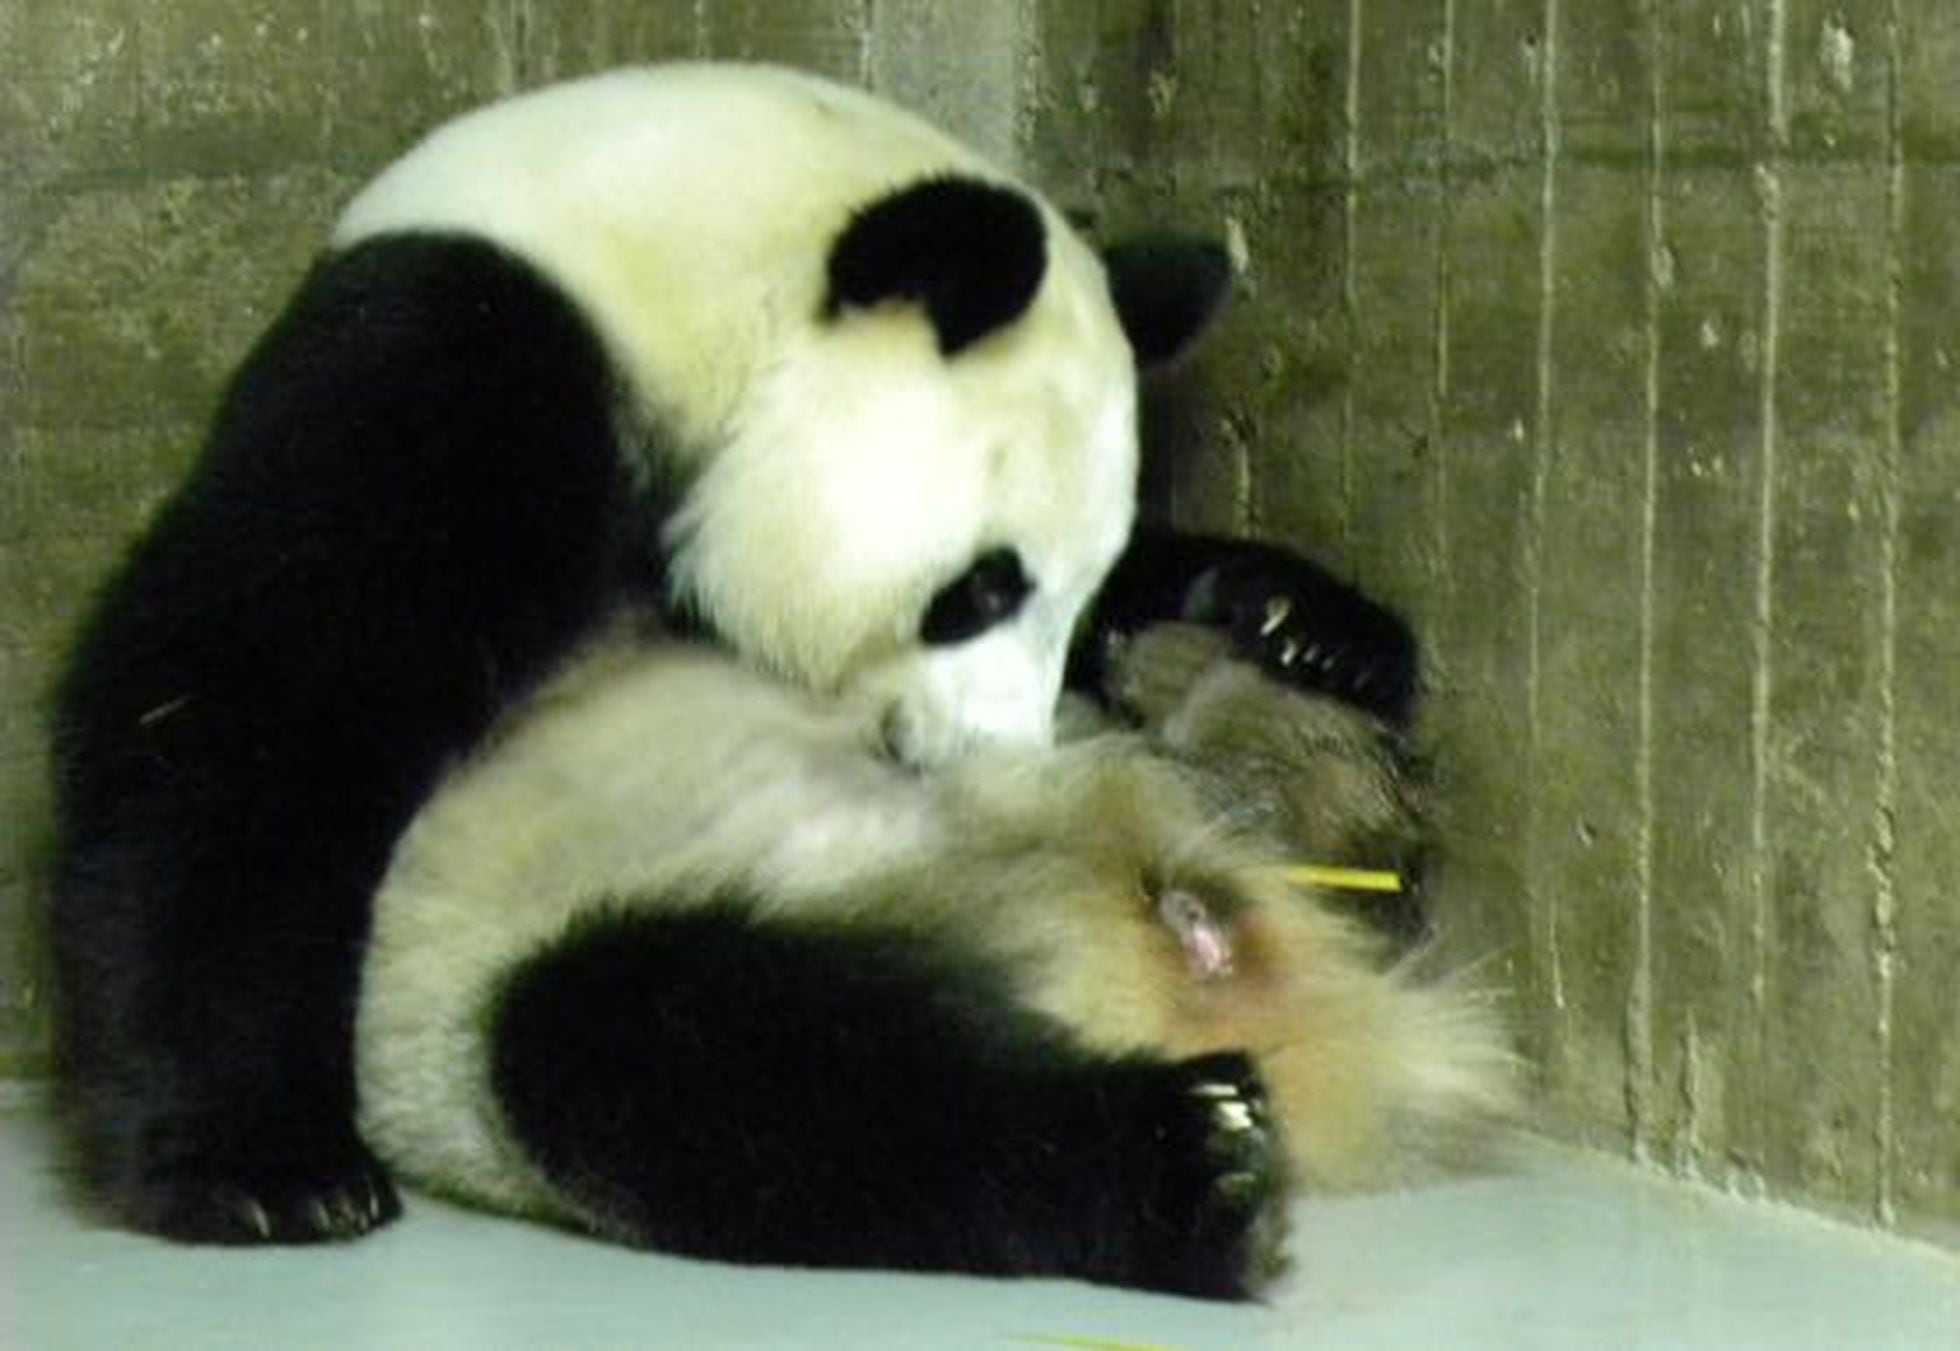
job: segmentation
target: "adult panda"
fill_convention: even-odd
[[[1502,1108],[1509,1075],[1503,1036],[1487,1005],[1461,985],[1418,981],[1321,895],[1289,885],[1283,869],[1304,841],[1330,862],[1420,839],[1392,734],[1359,710],[1286,690],[1197,636],[1158,625],[1122,649],[1109,675],[1120,705],[1146,717],[1149,735],[1105,733],[1052,748],[992,747],[922,777],[882,754],[874,709],[793,689],[704,647],[639,636],[577,661],[444,782],[405,832],[377,898],[356,1029],[362,1133],[402,1177],[473,1204],[577,1227],[635,1245],[724,1260],[1070,1276],[1210,1297],[1248,1297],[1279,1270],[1290,1183],[1322,1189],[1406,1178]]]
[[[59,856],[51,921],[64,1104],[89,1190],[124,1224],[192,1242],[300,1241],[357,1235],[397,1213],[396,1195],[354,1127],[351,1021],[372,896],[397,836],[442,770],[624,607],[651,606],[675,636],[870,714],[896,762],[933,766],[980,744],[1044,739],[1073,634],[1092,669],[1108,635],[1168,614],[1226,626],[1276,670],[1403,711],[1415,670],[1402,626],[1307,565],[1272,550],[1134,531],[1134,362],[1173,353],[1204,319],[1223,282],[1215,253],[1159,247],[1116,253],[1108,270],[1042,200],[926,125],[864,94],[777,69],[699,65],[612,74],[521,96],[443,127],[352,201],[324,254],[230,384],[201,457],[96,602],[58,693],[54,733]]]

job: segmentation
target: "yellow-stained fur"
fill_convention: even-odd
[[[1098,1047],[1186,1056],[1235,1048],[1255,1054],[1302,1182],[1318,1189],[1369,1186],[1412,1177],[1456,1156],[1474,1132],[1506,1111],[1514,1069],[1504,1030],[1489,994],[1458,980],[1424,978],[1415,959],[1395,960],[1385,939],[1319,891],[1286,884],[1275,865],[1293,856],[1284,838],[1235,823],[1215,805],[1230,792],[1231,764],[1203,754],[1199,764],[1174,761],[1137,736],[1107,735],[1059,748],[1043,761],[978,762],[962,775],[968,831],[950,851],[889,879],[895,909],[907,895],[933,894],[932,924],[954,914],[987,915],[979,936],[1031,970],[1030,1000]],[[1196,897],[1227,931],[1231,970],[1203,975],[1161,915],[1161,900],[1174,890]],[[1320,720],[1328,711],[1247,671],[1251,679],[1199,686],[1200,699],[1231,699],[1236,707],[1187,709],[1200,718],[1240,719],[1260,702],[1282,735],[1289,712]],[[1381,796],[1372,787],[1353,796],[1316,799],[1309,823],[1325,842],[1345,827],[1371,834],[1380,827]]]

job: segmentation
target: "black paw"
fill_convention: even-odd
[[[399,1216],[399,1197],[381,1165],[360,1145],[352,1145],[340,1158],[307,1169],[284,1164],[216,1168],[206,1165],[154,1170],[121,1199],[121,1207],[132,1226],[179,1242],[235,1245],[316,1243],[357,1238]]]
[[[1169,1103],[1169,1118],[1160,1125],[1164,1169],[1155,1202],[1147,1214],[1157,1266],[1147,1282],[1161,1289],[1208,1298],[1243,1299],[1253,1297],[1284,1269],[1287,1207],[1287,1172],[1281,1144],[1271,1120],[1265,1092],[1249,1059],[1237,1054],[1220,1054],[1189,1061],[1175,1068],[1180,1085]]]
[[[1229,609],[1229,627],[1236,652],[1287,685],[1337,698],[1399,727],[1408,725],[1416,698],[1417,662],[1413,638],[1398,618],[1355,596],[1323,591],[1308,595],[1282,589],[1247,586]]]
[[[1202,545],[1185,542],[1185,554],[1200,550],[1212,556],[1182,592],[1177,618],[1220,628],[1230,634],[1235,652],[1291,686],[1341,699],[1397,727],[1406,727],[1415,707],[1420,662],[1414,636],[1402,618],[1322,567],[1283,548],[1250,541],[1215,541]],[[1112,627],[1134,629],[1141,625],[1132,622]]]

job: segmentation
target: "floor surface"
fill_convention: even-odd
[[[407,1219],[364,1241],[327,1250],[195,1251],[89,1226],[69,1208],[51,1172],[47,1126],[33,1098],[0,1105],[0,1347],[12,1351],[163,1348],[470,1348],[776,1347],[1831,1348],[1960,1348],[1960,1256],[1648,1178],[1626,1167],[1546,1147],[1525,1147],[1511,1172],[1407,1193],[1302,1204],[1296,1220],[1296,1274],[1268,1306],[1230,1307],[1056,1283],[738,1269],[649,1256],[413,1198]]]

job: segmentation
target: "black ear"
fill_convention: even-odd
[[[1103,250],[1113,301],[1140,367],[1148,369],[1168,363],[1187,351],[1221,308],[1231,285],[1231,260],[1222,246],[1209,241],[1167,237],[1139,240],[1111,246]]]
[[[858,211],[831,250],[823,318],[834,319],[846,309],[871,307],[895,299],[923,304],[934,327],[941,353],[949,357],[1022,315],[1038,290],[1046,265],[1046,234],[1037,206],[1020,192],[971,179],[948,177],[925,180],[874,202]]]

